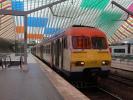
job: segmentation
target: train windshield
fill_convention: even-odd
[[[103,37],[93,37],[91,38],[92,42],[92,48],[95,49],[107,49],[106,39]]]
[[[90,43],[91,44],[90,42],[90,38],[86,36],[73,36],[72,39],[72,45],[74,49],[90,49],[91,47]]]

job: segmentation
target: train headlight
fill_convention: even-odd
[[[104,61],[102,61],[102,65],[105,65],[107,63]]]
[[[77,66],[84,66],[85,64],[85,62],[83,61],[78,61],[74,64]]]
[[[104,65],[109,65],[111,63],[108,61],[102,61],[101,64]]]
[[[81,65],[84,65],[86,63],[82,61],[81,63],[80,61]]]

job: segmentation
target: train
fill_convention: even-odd
[[[70,78],[71,77],[77,79],[89,78],[95,76],[108,76],[109,72],[110,72],[111,60],[111,56],[107,40],[106,34],[102,31],[99,29],[95,27],[87,26],[76,25],[72,25],[72,26],[66,29],[62,32],[47,39],[45,39],[40,43],[34,46],[33,47],[31,50],[32,54],[36,56],[42,60],[46,62],[53,68],[57,70],[65,75]]]
[[[116,43],[111,44],[109,47],[111,51],[112,56],[115,57],[123,57],[128,56],[126,57],[131,56],[133,56],[133,39],[131,38],[132,39],[127,39],[120,41]]]

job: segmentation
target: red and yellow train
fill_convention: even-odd
[[[50,38],[45,40],[39,44],[38,44],[32,48],[32,54],[33,54],[43,60],[50,64],[51,66],[52,67],[64,73],[65,75],[73,77],[73,76],[77,78],[82,77],[90,77],[94,75],[108,75],[110,66],[111,64],[111,55],[108,46],[107,39],[105,33],[94,27],[73,25],[75,26],[73,26],[67,29],[63,32]]]

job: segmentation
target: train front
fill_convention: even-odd
[[[74,31],[72,31],[78,33],[71,36],[71,45],[72,49],[71,54],[71,74],[76,77],[86,78],[98,76],[104,76],[104,77],[108,76],[109,71],[111,64],[111,54],[110,54],[107,42],[106,37],[104,33],[94,28],[95,29],[85,28],[82,29],[78,31],[77,29]]]

